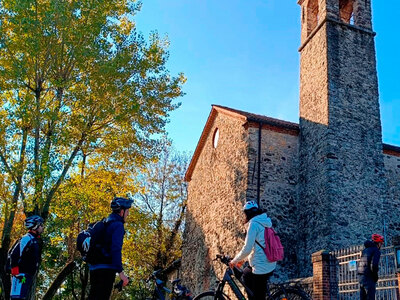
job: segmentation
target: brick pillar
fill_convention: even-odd
[[[312,254],[313,274],[313,300],[333,300],[338,299],[338,282],[336,268],[336,258],[332,255],[326,250],[322,250]]]

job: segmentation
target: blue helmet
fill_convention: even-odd
[[[41,225],[44,223],[44,219],[41,217],[37,215],[32,215],[34,216],[27,217],[24,222],[25,227],[30,230],[35,230]]]
[[[133,201],[133,200],[120,197],[117,197],[113,199],[111,203],[111,208],[113,211],[117,211],[123,209],[127,209],[131,208]]]

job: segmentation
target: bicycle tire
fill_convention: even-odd
[[[230,300],[230,298],[225,294],[219,295],[215,298],[215,292],[213,291],[207,291],[209,292],[204,292],[200,294],[193,298],[193,300],[200,300],[198,299],[205,300],[212,300],[216,299],[219,300]]]
[[[299,288],[291,287],[289,287],[285,289],[281,288],[277,291],[269,298],[268,297],[265,299],[280,300],[311,300],[311,298],[306,292]]]

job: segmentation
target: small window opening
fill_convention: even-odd
[[[311,0],[308,2],[307,11],[307,31],[308,35],[316,28],[319,22],[319,11],[318,0]]]
[[[213,147],[216,148],[217,148],[218,143],[219,139],[219,130],[220,129],[216,128],[213,135]]]
[[[339,3],[339,5],[340,17],[343,22],[350,24],[354,24],[353,8],[354,4],[354,0],[340,0]]]

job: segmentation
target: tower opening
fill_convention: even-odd
[[[354,24],[353,9],[354,4],[354,0],[339,0],[339,4],[340,18],[343,22],[350,24]]]
[[[307,11],[307,35],[308,35],[317,27],[319,20],[319,11],[318,0],[311,0],[308,2]]]

